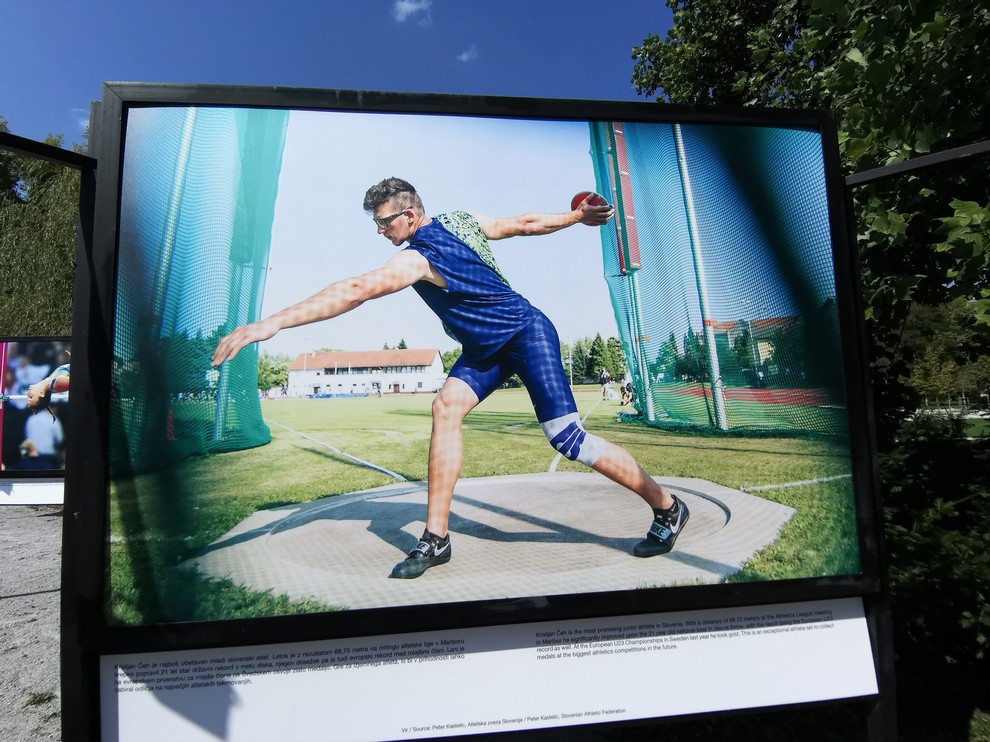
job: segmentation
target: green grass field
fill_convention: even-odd
[[[972,437],[983,437],[990,436],[990,420],[983,418],[969,418],[965,420],[965,435]]]
[[[273,422],[271,444],[244,451],[188,458],[157,472],[114,482],[111,493],[108,619],[120,623],[148,623],[272,615],[329,610],[315,603],[290,603],[284,596],[250,593],[228,583],[201,579],[175,566],[259,509],[348,493],[395,482],[389,475],[360,465],[279,426],[291,429],[412,480],[425,480],[433,395],[384,396],[367,398],[274,400],[262,402],[263,417]],[[849,456],[845,445],[811,438],[717,436],[664,432],[633,422],[619,422],[617,402],[602,403],[596,389],[576,390],[579,410],[589,430],[626,448],[654,476],[700,477],[735,489],[789,483],[849,474]],[[854,573],[859,570],[851,481],[842,479],[827,483],[760,491],[759,496],[793,507],[798,511],[776,542],[752,559],[731,581],[755,581]],[[464,478],[548,471],[556,455],[536,422],[525,390],[503,390],[484,402],[465,420]],[[584,466],[562,459],[557,471],[588,471]],[[175,417],[185,414],[179,402]]]

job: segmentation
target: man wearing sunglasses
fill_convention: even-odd
[[[221,339],[212,357],[214,366],[232,358],[246,345],[271,338],[280,330],[336,317],[369,301],[411,286],[443,322],[445,330],[462,345],[462,353],[433,403],[428,468],[427,526],[419,543],[392,569],[391,578],[416,578],[429,568],[450,561],[451,547],[447,526],[453,493],[463,460],[462,422],[468,413],[512,375],[518,373],[529,393],[543,431],[553,447],[569,459],[579,461],[639,495],[654,511],[647,536],[634,547],[635,556],[648,557],[670,552],[690,513],[684,503],[653,480],[624,449],[584,430],[560,359],[558,334],[548,318],[511,287],[499,269],[488,243],[510,237],[548,234],[576,224],[603,226],[614,214],[610,205],[592,205],[593,193],[569,213],[535,213],[498,218],[458,211],[428,217],[415,187],[403,180],[391,177],[368,189],[363,204],[380,233],[397,247],[407,244],[381,267],[362,275],[337,281],[316,294],[258,322],[242,326]]]

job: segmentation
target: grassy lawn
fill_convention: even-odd
[[[271,421],[272,443],[255,449],[186,459],[163,470],[114,483],[111,494],[110,535],[110,621],[125,623],[196,620],[331,610],[315,603],[291,603],[283,596],[249,593],[229,583],[204,580],[174,566],[217,538],[256,510],[362,490],[395,482],[387,474],[362,466],[285,429],[289,428],[413,480],[426,479],[432,394],[365,398],[272,400],[261,403],[264,417]],[[664,432],[633,422],[619,422],[617,402],[602,403],[596,387],[575,395],[588,429],[628,449],[647,471],[658,476],[700,477],[735,489],[804,481],[849,473],[848,453],[843,445],[810,438],[754,438]],[[758,495],[795,508],[798,512],[775,543],[752,559],[732,581],[770,580],[858,572],[851,484],[847,478],[833,482],[762,491]],[[464,421],[465,457],[462,478],[547,471],[555,457],[535,419],[525,390],[504,390],[487,400]],[[588,471],[584,466],[561,459],[558,471]]]
[[[990,435],[990,420],[983,418],[966,418],[964,425],[965,435],[971,437],[985,437]]]

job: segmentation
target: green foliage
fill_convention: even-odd
[[[702,379],[707,372],[707,357],[704,345],[703,335],[694,333],[693,328],[689,327],[683,339],[684,354],[678,357],[675,366],[675,374],[679,377],[694,381]]]
[[[606,342],[605,354],[606,356],[606,366],[609,370],[612,377],[617,379],[621,379],[627,370],[621,341],[615,337],[609,337]]]
[[[624,357],[621,342],[618,338],[612,337],[605,341],[598,332],[594,339],[586,339],[576,342],[572,351],[575,384],[587,379],[597,380],[601,368],[605,368],[613,379],[621,379],[627,368]]]
[[[443,366],[444,373],[448,373],[462,353],[462,347],[458,347],[453,350],[441,353],[441,359]]]
[[[936,220],[941,223],[936,232],[944,240],[933,245],[936,252],[950,255],[952,259],[946,271],[945,278],[950,285],[960,287],[975,287],[976,291],[966,292],[976,299],[975,306],[979,320],[985,325],[990,325],[990,286],[985,285],[988,272],[988,254],[987,249],[990,244],[990,209],[973,201],[963,201],[955,199],[950,204],[954,211],[952,217],[941,217]]]
[[[504,387],[510,389],[516,389],[523,388],[524,384],[521,378],[518,374],[514,374],[505,381]]]
[[[664,40],[652,34],[632,51],[636,62],[632,81],[641,94],[659,93],[671,102],[753,104],[773,106],[830,108],[840,113],[840,140],[846,163],[853,171],[983,139],[988,73],[984,66],[974,66],[971,61],[987,51],[990,11],[985,4],[974,5],[963,0],[906,2],[891,0],[758,0],[752,3],[734,3],[729,0],[667,0],[675,21]]]
[[[590,378],[597,378],[600,369],[605,368],[611,372],[608,368],[607,362],[606,345],[599,332],[595,337],[590,344],[585,371],[585,377]]]
[[[944,359],[935,348],[929,347],[913,366],[908,383],[924,396],[936,400],[950,397],[956,388],[955,377],[957,367],[953,359]]]
[[[677,343],[673,332],[671,332],[668,340],[663,343],[660,348],[651,370],[652,378],[661,378],[667,380],[673,379],[677,368],[678,352]]]
[[[573,384],[579,384],[592,378],[597,379],[597,369],[593,372],[593,376],[588,376],[587,369],[590,367],[588,362],[591,340],[586,338],[575,341],[570,349],[570,354]]]
[[[641,45],[633,48],[633,56],[636,60],[633,82],[639,93],[649,95],[659,92],[671,102],[698,104],[734,104],[753,103],[751,88],[758,85],[739,85],[737,81],[755,78],[772,91],[780,88],[769,71],[788,58],[788,46],[793,42],[808,11],[803,3],[763,0],[741,3],[730,0],[667,0],[666,5],[673,10],[673,24],[663,40],[654,34],[647,37]]]
[[[937,662],[969,663],[986,659],[990,645],[990,525],[990,446],[986,440],[969,441],[962,436],[962,421],[942,416],[922,415],[903,425],[901,441],[883,454],[880,470],[886,495],[885,506],[892,597],[901,648],[909,647]]]
[[[37,159],[12,155],[0,150],[0,335],[42,336],[67,335],[71,332],[72,298],[80,176],[77,171]],[[45,139],[47,144],[60,148],[62,139],[58,136]],[[6,121],[0,117],[0,130],[6,131]]]
[[[985,157],[855,189],[853,197],[882,478],[886,495],[886,524],[899,653],[985,667],[990,622],[988,462],[985,444],[963,439],[960,420],[911,419],[923,395],[971,386],[976,399],[990,381],[990,262],[987,249],[990,218],[990,165]],[[638,91],[680,104],[726,103],[833,110],[842,166],[847,173],[858,172],[985,140],[990,116],[990,66],[972,62],[990,53],[990,6],[958,0],[787,0],[732,3],[727,0],[667,0],[675,22],[663,41],[653,34],[634,50],[633,82]]]
[[[17,169],[17,163],[14,155],[0,148],[0,205],[5,205],[13,201],[21,201],[22,199],[16,188],[18,180]],[[0,132],[9,133],[8,123],[5,117],[0,116]]]
[[[266,352],[261,352],[258,359],[258,389],[264,391],[275,388],[280,388],[286,386],[288,382],[288,371],[291,360],[289,356],[280,354],[270,355]]]
[[[851,173],[978,141],[987,135],[984,124],[990,116],[990,73],[986,65],[972,65],[971,60],[987,53],[990,42],[990,7],[961,0],[908,2],[889,0],[783,0],[742,4],[719,0],[666,0],[674,12],[674,24],[663,41],[653,34],[635,49],[633,83],[640,92],[680,103],[724,103],[821,108],[835,110],[843,166]],[[912,407],[913,397],[900,381],[909,360],[898,357],[899,336],[911,300],[934,304],[959,296],[975,300],[981,322],[990,319],[987,251],[988,167],[985,160],[960,169],[945,170],[857,191],[855,203],[869,328],[876,351],[874,383],[880,404],[903,413]]]
[[[982,355],[972,362],[967,364],[960,369],[959,376],[959,388],[970,395],[970,403],[972,407],[985,410],[990,408],[990,355]]]
[[[905,380],[907,385],[931,405],[952,398],[954,407],[964,397],[970,409],[988,409],[990,402],[990,389],[990,333],[977,315],[978,303],[961,298],[947,303],[932,306],[915,303],[911,306],[901,336],[900,355],[909,360]]]

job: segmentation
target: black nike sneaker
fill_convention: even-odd
[[[665,554],[672,550],[675,541],[689,518],[689,510],[683,501],[673,495],[674,505],[667,510],[654,510],[655,516],[645,539],[635,545],[633,554],[638,557],[649,557]]]
[[[390,574],[390,578],[409,579],[418,577],[429,568],[449,561],[451,557],[451,546],[448,534],[441,538],[425,530],[418,544],[409,553],[406,559],[396,565]]]

